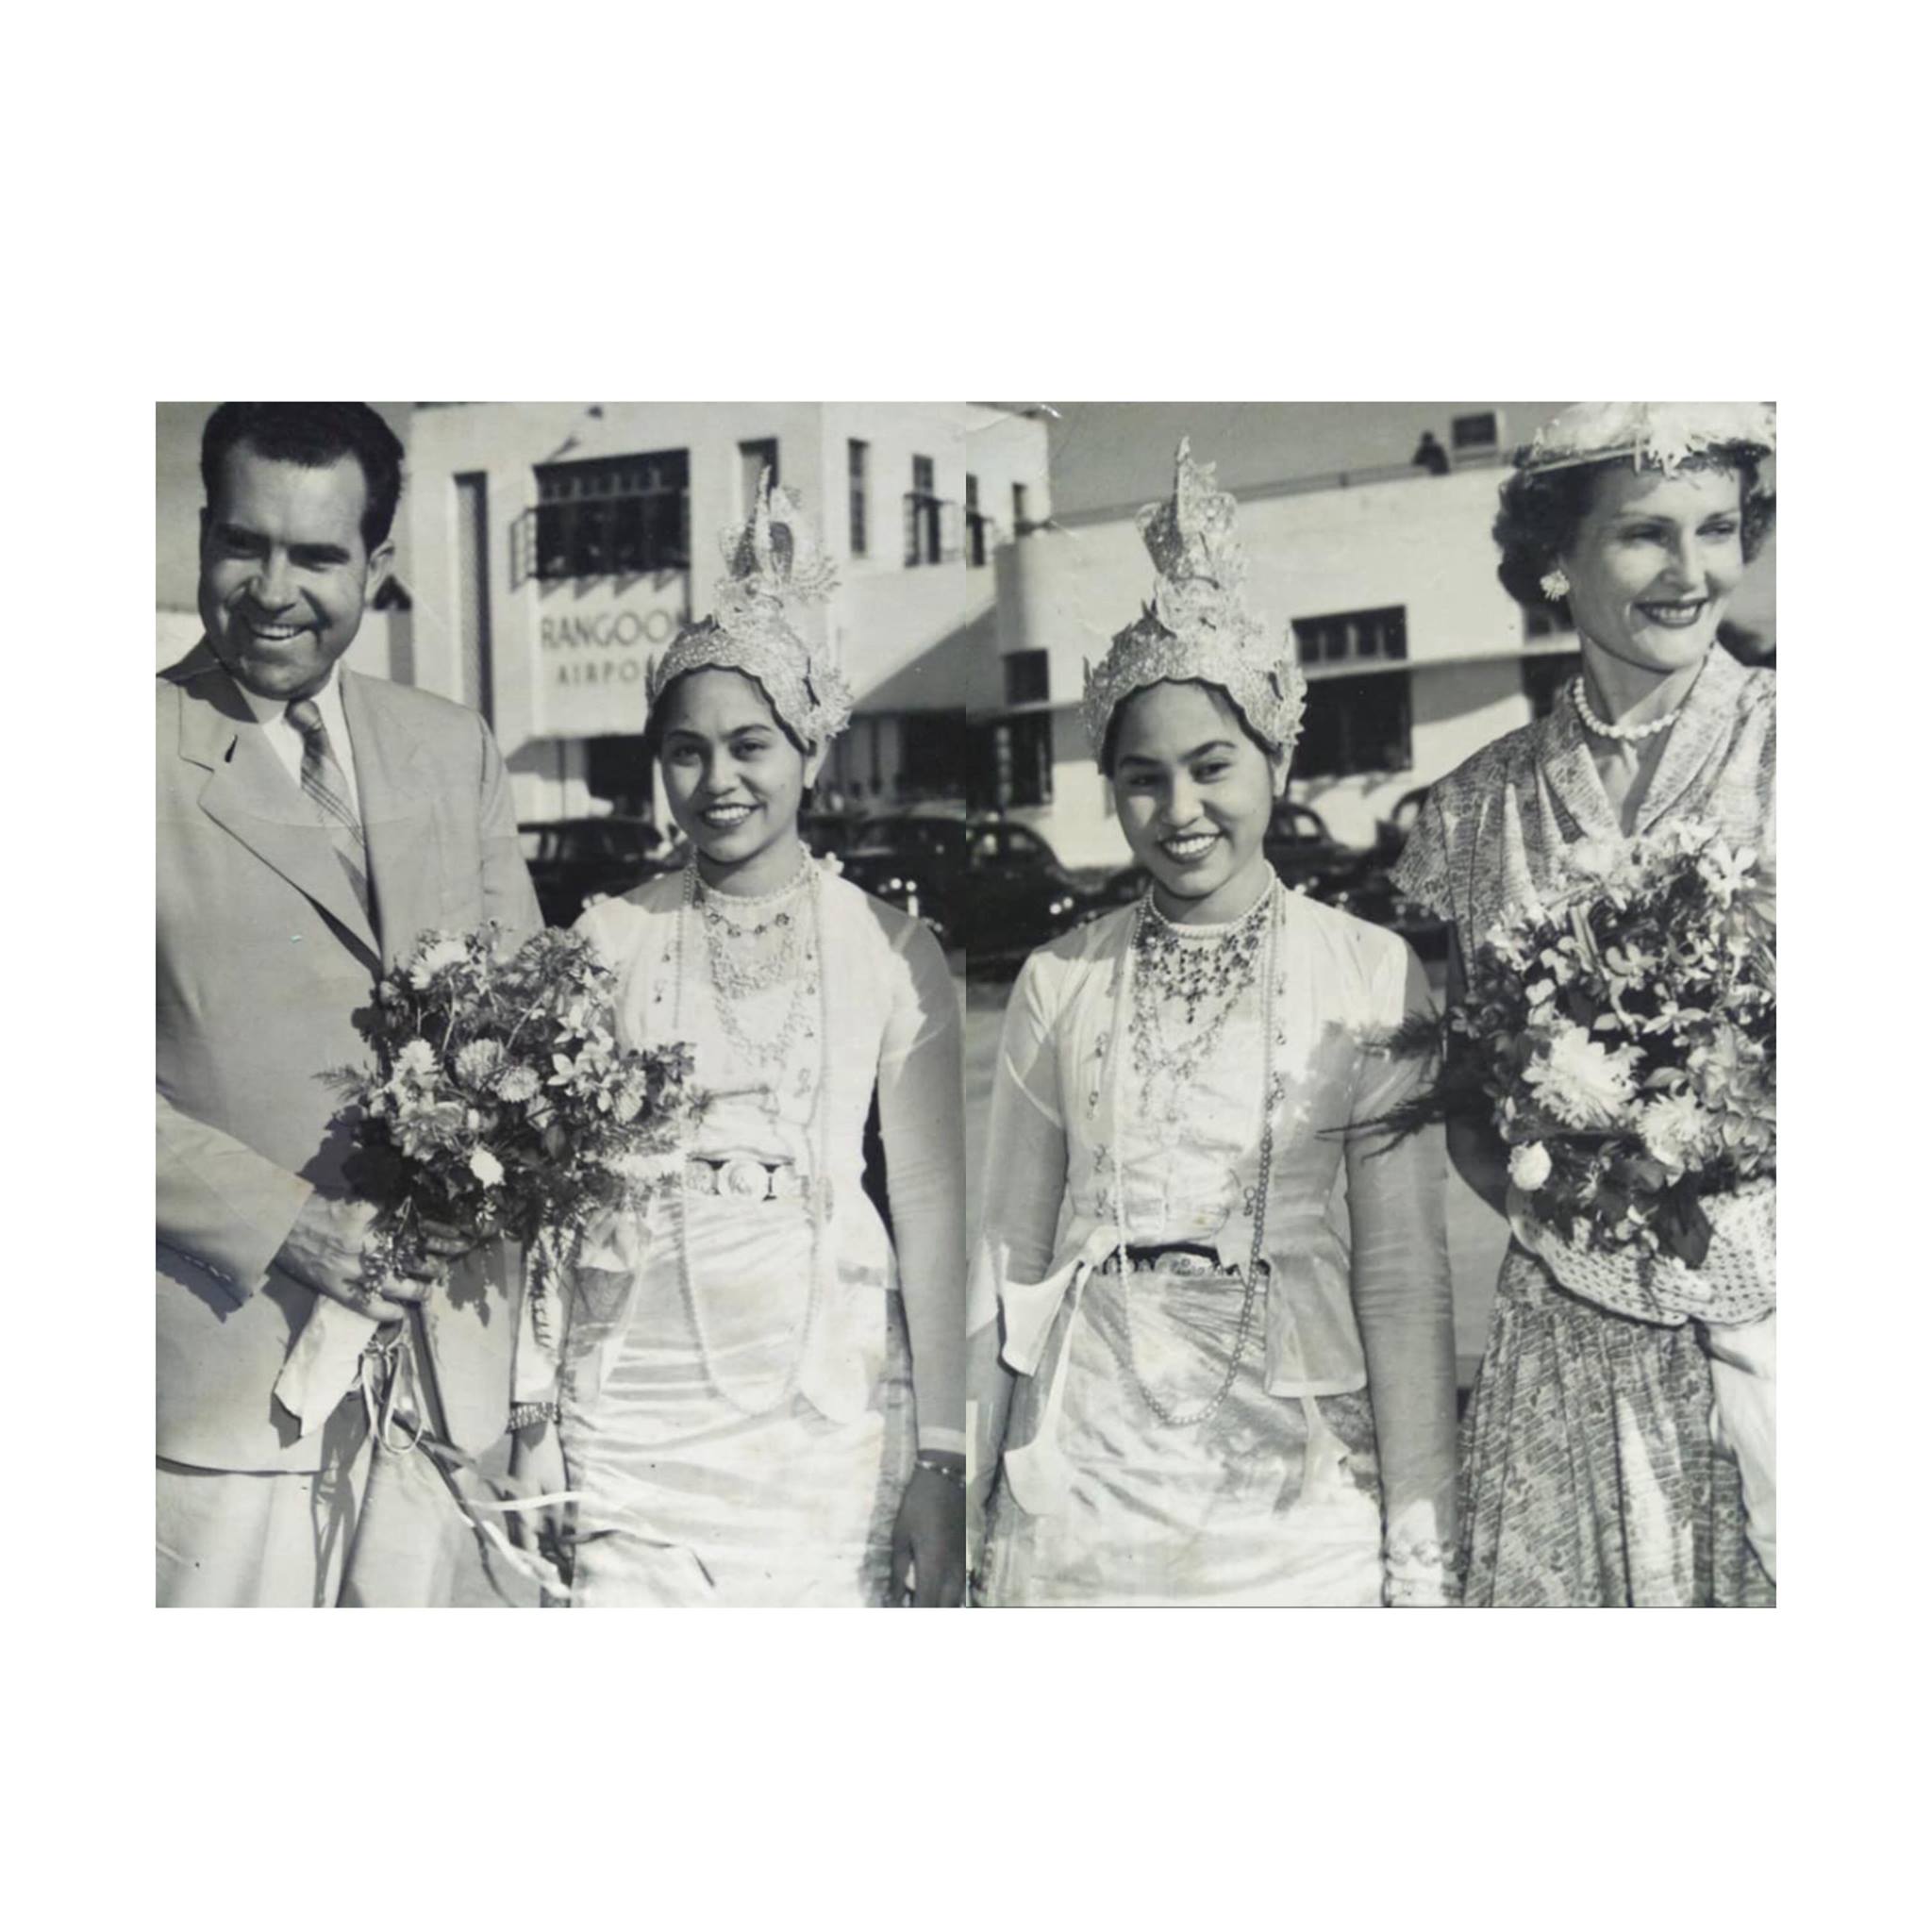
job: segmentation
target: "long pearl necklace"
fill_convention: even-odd
[[[779,1392],[771,1402],[756,1408],[741,1401],[721,1377],[703,1321],[691,1240],[688,1197],[681,1179],[674,1185],[679,1290],[708,1385],[731,1407],[748,1418],[773,1412],[791,1399],[814,1338],[819,1309],[824,1229],[829,1208],[828,1125],[824,1098],[826,1044],[829,1038],[828,974],[825,969],[821,873],[808,858],[804,869],[811,931],[805,974],[816,981],[820,1006],[817,1042],[819,1060],[806,1128],[814,1170],[807,1175],[803,1195],[808,1214],[809,1236],[807,1306],[798,1346]],[[686,959],[692,952],[690,928],[696,904],[697,878],[694,866],[689,867],[674,936],[672,1037],[681,1035]],[[712,1000],[722,1018],[728,1004],[722,994]]]
[[[693,865],[685,870],[685,906],[701,913],[709,974],[721,1024],[740,1058],[769,1074],[765,1110],[775,1120],[780,1103],[779,1087],[789,1046],[797,1037],[810,1038],[812,1029],[805,1015],[812,996],[819,991],[824,961],[816,946],[808,946],[801,965],[805,927],[789,902],[810,889],[817,873],[808,854],[801,854],[801,867],[782,888],[762,896],[730,899],[730,911],[725,910],[726,896],[706,887]],[[743,1015],[743,1004],[790,978],[793,994],[775,1029],[761,1038],[754,1035]],[[775,934],[778,943],[760,959],[756,950],[767,934]],[[772,916],[745,922],[743,916],[769,910]]]
[[[1643,741],[1671,727],[1681,715],[1685,708],[1682,704],[1665,715],[1641,725],[1629,726],[1606,722],[1595,714],[1589,702],[1583,679],[1580,674],[1572,683],[1571,691],[1574,706],[1584,725],[1595,734],[1614,741]]]
[[[1128,1367],[1142,1399],[1162,1426],[1180,1427],[1201,1424],[1216,1414],[1231,1391],[1253,1327],[1264,1266],[1266,1216],[1274,1152],[1274,1116],[1278,1097],[1274,1053],[1276,1029],[1269,1007],[1274,993],[1283,886],[1272,878],[1264,899],[1267,908],[1260,982],[1262,1052],[1259,1165],[1254,1198],[1250,1255],[1243,1277],[1243,1298],[1235,1340],[1218,1390],[1205,1404],[1191,1411],[1177,1412],[1155,1394],[1140,1368],[1132,1318],[1133,1276],[1128,1260],[1129,1229],[1124,1168],[1121,1148],[1124,1124],[1124,1069],[1130,1054],[1123,1040],[1130,1025],[1137,947],[1130,941],[1116,990],[1111,1039],[1113,1119],[1110,1154],[1114,1184],[1114,1217],[1118,1233],[1115,1260],[1121,1289]],[[1141,901],[1140,917],[1144,919],[1152,908],[1151,893]]]

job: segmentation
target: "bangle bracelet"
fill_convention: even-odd
[[[506,1433],[515,1433],[540,1423],[556,1423],[559,1418],[559,1407],[556,1401],[515,1403],[509,1408],[506,1429]]]
[[[956,1470],[925,1454],[920,1454],[916,1461],[916,1467],[938,1474],[949,1481],[964,1487],[966,1478],[963,1467]]]

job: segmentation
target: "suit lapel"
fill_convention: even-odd
[[[381,683],[343,670],[338,672],[352,746],[385,966],[409,955],[421,934],[440,919],[439,871],[441,857],[433,822],[438,775],[422,743],[399,724],[394,707],[381,702]]]
[[[322,909],[341,929],[345,940],[374,966],[378,957],[375,932],[352,891],[328,832],[273,750],[226,675],[210,657],[205,667],[195,669],[192,658],[182,668],[179,756],[209,772],[200,793],[200,806],[209,817]]]

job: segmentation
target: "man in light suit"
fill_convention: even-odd
[[[205,427],[199,602],[205,641],[158,680],[157,1602],[165,1605],[289,1605],[433,1600],[448,1589],[467,1534],[446,1497],[418,1487],[419,1524],[372,1555],[356,1541],[372,1450],[362,1398],[352,1392],[323,1416],[295,1416],[275,1393],[278,1374],[319,1296],[387,1324],[416,1310],[442,1413],[430,1418],[459,1450],[487,1457],[506,1428],[515,1308],[500,1248],[468,1254],[453,1234],[421,1280],[371,1282],[361,1267],[376,1211],[344,1179],[348,1144],[325,1071],[367,1060],[351,1017],[425,929],[464,930],[494,918],[517,938],[540,924],[502,760],[481,717],[438,697],[337,667],[390,566],[403,447],[366,404],[224,404]]]

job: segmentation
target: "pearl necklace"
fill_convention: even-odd
[[[1616,741],[1632,741],[1647,739],[1667,729],[1683,714],[1684,705],[1658,718],[1641,725],[1628,726],[1607,722],[1596,716],[1589,702],[1583,679],[1579,675],[1573,682],[1571,691],[1574,706],[1582,722],[1588,729],[1600,736]]]
[[[1273,1054],[1276,1031],[1269,1007],[1275,986],[1283,886],[1272,880],[1261,903],[1267,906],[1260,984],[1262,1034],[1261,1103],[1257,1178],[1253,1201],[1250,1255],[1243,1275],[1243,1298],[1235,1338],[1218,1391],[1202,1406],[1189,1412],[1175,1412],[1155,1394],[1139,1367],[1132,1320],[1132,1272],[1128,1262],[1129,1227],[1124,1163],[1122,1156],[1124,1067],[1128,1056],[1122,1040],[1131,1029],[1125,1015],[1132,1010],[1130,983],[1135,976],[1135,948],[1130,942],[1116,988],[1111,1039],[1113,1119],[1110,1152],[1114,1181],[1114,1218],[1117,1229],[1116,1266],[1121,1291],[1128,1366],[1142,1400],[1162,1426],[1179,1427],[1202,1424],[1218,1412],[1231,1391],[1251,1333],[1265,1264],[1265,1224],[1274,1152],[1274,1114],[1279,1092]]]
[[[808,887],[807,894],[812,929],[801,986],[814,981],[820,1006],[817,1038],[820,1064],[814,1078],[809,1068],[801,1070],[801,1092],[808,1080],[812,1098],[806,1126],[814,1171],[807,1176],[803,1193],[809,1227],[807,1305],[797,1351],[776,1397],[760,1408],[740,1401],[721,1377],[701,1317],[697,1277],[691,1251],[688,1198],[681,1181],[673,1184],[679,1290],[707,1383],[729,1406],[747,1417],[771,1413],[791,1399],[814,1338],[819,1309],[824,1229],[829,1210],[829,1132],[824,1101],[825,1051],[829,1038],[829,976],[824,968],[824,923],[819,872],[808,857],[800,871]],[[691,951],[689,928],[696,904],[697,876],[694,866],[689,869],[674,934],[672,1037],[679,1037],[684,1001],[684,967]],[[729,1009],[729,1002],[720,997],[713,1002],[723,1019]],[[802,995],[794,993],[792,1011],[798,1010]],[[802,1029],[808,1041],[812,1028]]]

